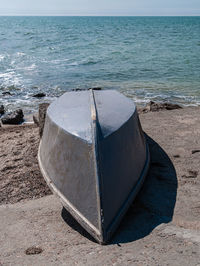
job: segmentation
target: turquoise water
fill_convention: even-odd
[[[117,89],[137,102],[143,104],[150,100],[162,100],[179,103],[186,105],[200,105],[200,17],[0,17],[0,100],[9,110],[21,105],[28,113],[36,109],[39,101],[31,97],[32,94],[42,91],[47,93],[46,101],[50,101],[64,92],[76,88],[85,88],[99,86],[106,89]],[[13,96],[2,96],[1,92],[9,90]]]

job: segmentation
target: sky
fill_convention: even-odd
[[[96,16],[102,16],[106,15],[117,16],[182,16],[191,16],[200,15],[200,0],[0,0],[0,15],[46,15],[87,16],[91,15]]]

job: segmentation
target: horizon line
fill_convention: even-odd
[[[172,15],[166,14],[168,15],[111,15],[113,14],[107,15],[73,15],[67,14],[69,15],[61,14],[0,14],[0,17],[17,17],[15,16],[24,17],[48,17],[52,16],[57,17],[200,17],[200,15],[194,14],[190,14],[186,15],[182,14]]]

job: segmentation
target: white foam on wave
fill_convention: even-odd
[[[10,64],[11,64],[11,66],[15,65],[16,61],[14,60],[12,60]]]
[[[1,84],[3,87],[16,86],[21,86],[22,84],[22,79],[21,75],[17,74],[13,71],[8,71],[10,72],[0,73],[0,78]]]
[[[16,104],[20,103],[20,105],[24,105],[27,104],[25,105],[32,103],[32,99],[28,98],[30,99],[20,98],[18,98],[15,100]]]
[[[26,54],[22,52],[17,52],[16,55],[19,57],[27,55]]]
[[[0,73],[0,78],[3,78],[7,79],[11,77],[14,72],[9,72],[7,73]]]
[[[77,61],[70,62],[69,61],[73,61],[70,59],[64,58],[66,59],[59,59],[48,61],[45,62],[56,64],[60,64],[64,63],[68,66],[75,66],[79,65]],[[65,63],[66,62],[67,62],[68,62],[70,63]]]
[[[181,104],[183,106],[199,106],[200,104],[200,97],[195,96],[193,95],[177,94],[177,92],[172,90],[168,91],[158,92],[156,90],[152,91],[153,90],[149,91],[148,89],[142,89],[144,88],[134,90],[133,88],[131,89],[126,89],[121,90],[126,96],[131,98],[135,103],[139,104],[144,105],[151,101],[160,102],[169,102],[177,104]]]
[[[78,62],[74,61],[76,62],[73,62],[66,65],[70,66],[78,66],[79,65]]]
[[[35,69],[37,68],[35,67],[37,67],[35,63],[32,64],[28,66],[20,67],[15,68],[18,70],[22,70],[31,71]]]
[[[200,100],[192,100],[194,101],[184,99],[184,97],[181,97],[180,100],[174,100],[173,98],[169,97],[159,97],[159,98],[155,96],[151,97],[147,97],[143,98],[136,96],[130,95],[126,95],[126,96],[131,98],[134,102],[138,104],[145,105],[151,101],[160,102],[170,102],[176,104],[181,104],[181,105],[186,107],[193,106],[200,106]]]
[[[66,58],[62,59],[57,59],[49,61],[45,61],[48,62],[58,64],[64,62],[70,61],[70,59]]]

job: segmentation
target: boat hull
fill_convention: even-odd
[[[104,112],[107,112],[108,104],[101,110],[103,102],[105,101],[99,91],[96,95],[94,101],[85,94],[86,99],[91,101],[91,139],[88,135],[84,138],[70,130],[66,130],[54,115],[51,110],[56,111],[56,105],[51,108],[47,112],[43,136],[39,146],[38,158],[40,169],[47,183],[54,193],[59,196],[64,206],[85,229],[100,243],[106,243],[110,239],[130,205],[134,199],[143,183],[149,167],[149,153],[148,146],[141,128],[136,108],[131,109],[129,116],[121,126],[113,130],[116,123],[111,124],[112,130],[107,127],[101,125],[108,125],[109,116],[104,116]],[[100,115],[97,120],[97,113]],[[94,93],[93,95],[89,97],[95,97]],[[67,96],[72,97],[69,93]],[[83,96],[77,95],[78,98]]]

